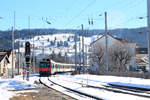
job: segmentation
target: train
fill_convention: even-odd
[[[42,60],[44,61],[39,61],[39,72],[40,76],[49,76],[57,73],[64,72],[71,72],[75,71],[75,64],[71,64],[61,63],[56,62],[52,60],[45,60],[47,61]]]

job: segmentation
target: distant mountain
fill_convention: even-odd
[[[70,29],[35,29],[27,30],[29,29],[25,29],[21,30],[15,31],[15,39],[19,38],[18,37],[18,31],[21,34],[20,37],[26,39],[36,36],[41,35],[56,34],[61,33],[59,34],[64,33],[72,33],[80,35],[83,35],[87,37],[90,37],[94,35],[103,35],[105,31],[103,30],[83,30],[85,31]],[[141,27],[143,28],[126,29],[119,29],[109,30],[108,32],[114,36],[125,39],[131,41],[135,42],[142,46],[147,46],[147,31],[146,27]],[[12,32],[10,31],[0,31],[0,49],[11,49],[12,41],[11,42],[12,38]],[[17,44],[15,44],[15,48],[17,48]]]
[[[109,34],[111,34],[124,39],[135,42],[142,46],[147,46],[147,42],[148,44],[147,39],[147,28],[146,27],[142,27],[142,28],[126,29],[117,29],[108,31],[111,33]]]

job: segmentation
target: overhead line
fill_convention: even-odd
[[[125,24],[137,19],[141,20],[140,19],[140,18],[144,19],[148,17],[146,16],[137,16],[139,17],[134,17],[133,19],[133,17],[124,22],[120,23],[116,25],[114,25],[114,27],[117,27],[121,25],[119,24]],[[112,27],[113,27],[113,26],[112,26]]]
[[[93,4],[94,4],[96,0],[94,0],[91,2],[83,9],[75,16],[70,20],[69,21],[68,23],[64,25],[65,27],[73,22],[73,20],[74,20],[78,17],[89,7]]]
[[[137,5],[143,1],[144,0],[141,0],[137,1],[136,2],[134,1],[129,2],[125,5],[124,6],[126,7],[122,7],[123,9],[132,8],[136,7],[136,5]],[[130,18],[126,21],[118,24],[116,25],[119,26],[121,24],[127,23],[133,21],[134,19],[138,19],[140,17],[144,17],[144,16],[137,16],[139,17],[134,17]],[[116,19],[114,18],[112,19],[110,20],[112,20]],[[148,16],[145,16],[145,18],[146,17]],[[116,26],[115,24],[114,26]],[[132,7],[131,6],[132,4]],[[132,14],[133,14],[133,13],[132,12]],[[112,27],[113,27],[113,26],[112,25]]]

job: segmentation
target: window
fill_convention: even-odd
[[[50,67],[50,62],[40,62],[40,67]]]

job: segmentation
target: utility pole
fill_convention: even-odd
[[[69,63],[67,61],[67,52],[65,50],[65,63]]]
[[[14,78],[14,71],[13,73],[14,69],[14,39],[15,27],[15,10],[14,13],[14,27],[12,27],[12,78]]]
[[[44,42],[42,42],[42,53],[44,56]]]
[[[81,68],[81,39],[79,42],[79,65]],[[79,37],[80,39],[80,34]]]
[[[35,66],[35,59],[34,55],[35,57],[34,50],[34,37],[33,35],[33,39],[32,50],[33,50],[32,53],[32,70],[34,74],[36,69]],[[30,23],[30,16],[28,16],[28,22],[29,34],[30,42],[31,40],[31,36]]]
[[[77,35],[75,33],[75,39],[74,37],[75,41],[75,66],[77,72]]]
[[[34,71],[32,72],[35,73],[36,73],[35,62],[35,57],[34,44],[34,36],[33,39],[33,66],[32,66]]]
[[[28,16],[28,24],[29,36],[30,41],[31,41],[31,37],[30,26],[30,16]]]
[[[83,29],[83,24],[81,25],[82,29],[82,48],[83,60],[83,66],[82,67],[84,68],[85,59],[84,58],[84,38],[83,34],[84,36]]]
[[[149,68],[149,73],[150,71],[150,0],[147,0],[147,17],[148,15],[147,21],[148,35],[147,34],[148,38],[148,54]]]
[[[14,55],[14,50],[13,52],[14,48],[14,27],[12,27],[12,78],[14,78],[14,72],[13,74],[14,68],[14,57],[13,59]]]
[[[19,74],[20,62],[20,32],[18,30],[18,76]]]
[[[88,45],[85,45],[86,55],[86,67],[88,64],[88,54],[87,56],[88,52]]]
[[[105,12],[105,37],[106,49],[106,71],[110,70],[109,69],[108,58],[108,39],[107,35],[108,37],[107,26],[107,12]]]
[[[33,52],[32,57],[32,65],[33,73],[37,72],[36,71],[35,64],[35,54],[34,47],[35,49],[34,42],[34,34],[32,38],[33,38],[33,49],[32,47],[33,51],[32,54]]]

